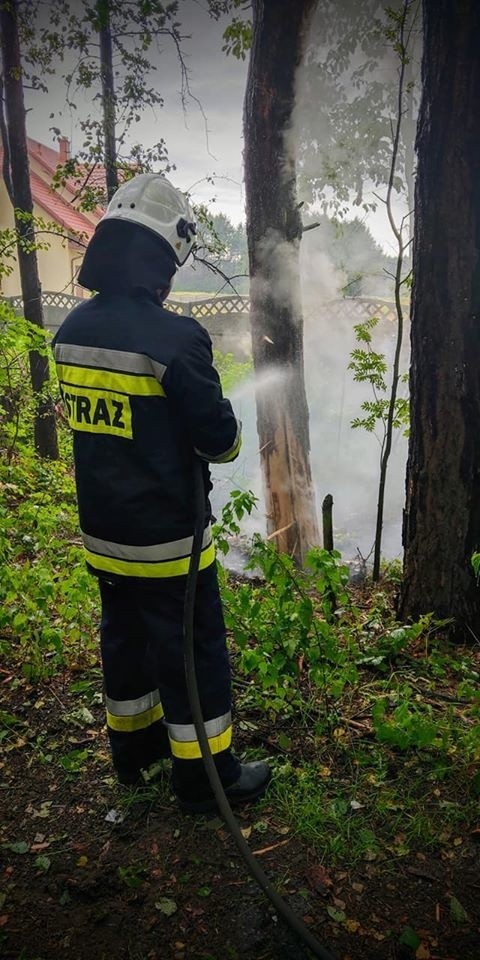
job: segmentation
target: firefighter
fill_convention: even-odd
[[[186,262],[193,245],[196,229],[188,200],[160,174],[140,174],[118,188],[90,242],[77,280],[96,295],[71,310],[54,339],[54,351],[66,419],[72,427],[79,517],[88,568],[98,578],[102,609],[100,635],[108,733],[114,767],[121,784],[141,783],[141,771],[159,759],[172,755],[172,784],[182,810],[196,814],[216,806],[205,773],[187,696],[183,659],[183,605],[194,523],[192,477],[193,457],[202,459],[206,492],[211,490],[208,462],[227,463],[238,457],[242,429],[222,391],[212,360],[211,341],[205,329],[192,318],[172,314],[163,306],[177,268]],[[229,663],[211,531],[211,512],[207,493],[205,505],[205,527],[195,607],[195,657],[198,682],[207,735],[221,781],[231,802],[253,799],[263,794],[271,774],[265,762],[240,763],[232,751],[231,690]]]

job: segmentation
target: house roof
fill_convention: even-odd
[[[93,234],[96,227],[82,213],[50,187],[38,174],[31,170],[30,176],[33,200],[39,206],[48,213],[50,217],[60,224],[68,231],[86,234],[89,240]]]
[[[30,177],[33,201],[68,232],[83,233],[89,241],[94,232],[96,226],[65,197],[51,187],[50,180],[61,161],[60,152],[28,137],[28,146],[29,158],[36,161],[48,176],[48,180],[43,178],[34,170],[30,168]],[[93,217],[98,221],[103,212],[99,209],[92,212]],[[0,164],[3,158],[3,149],[0,144]],[[75,187],[70,187],[70,191],[74,193]]]

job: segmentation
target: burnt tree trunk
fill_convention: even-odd
[[[470,564],[471,553],[480,548],[480,125],[477,111],[480,100],[480,6],[476,0],[424,0],[423,92],[417,132],[416,225],[414,248],[414,282],[412,302],[410,391],[412,406],[407,482],[407,501],[404,519],[405,575],[400,605],[401,617],[414,617],[431,610],[438,617],[455,618],[457,634],[480,633],[480,594]]]
[[[310,464],[309,417],[304,380],[303,329],[299,274],[299,250],[302,228],[296,194],[296,151],[291,132],[297,70],[302,60],[308,28],[317,0],[253,0],[253,37],[245,102],[245,168],[247,228],[251,283],[250,293],[253,359],[256,376],[257,424],[269,536],[276,533],[277,548],[292,555],[301,563],[309,547],[320,543]]]
[[[113,52],[110,13],[110,0],[97,0],[97,13],[99,24],[100,56],[102,93],[103,127],[107,197],[109,202],[118,188],[118,178],[116,140],[116,114],[113,63]]]
[[[33,220],[33,210],[27,142],[22,70],[18,32],[17,5],[16,0],[12,0],[7,4],[0,5],[0,40],[2,53],[6,128],[5,133],[11,162],[10,185],[15,213],[15,222],[18,239],[17,252],[25,319],[44,330],[43,314]],[[54,408],[52,400],[48,393],[49,375],[48,358],[35,351],[30,351],[29,358],[31,381],[36,400],[34,427],[34,440],[36,452],[44,458],[58,459],[58,449]]]

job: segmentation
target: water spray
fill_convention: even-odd
[[[221,814],[251,875],[269,900],[276,911],[284,920],[289,928],[303,943],[313,955],[321,960],[336,960],[333,954],[320,944],[301,919],[273,887],[245,840],[225,793],[212,756],[204,723],[195,671],[194,648],[194,611],[197,580],[204,533],[205,491],[201,462],[195,456],[193,466],[195,524],[192,551],[188,571],[184,607],[184,656],[187,690],[195,728],[209,782]]]

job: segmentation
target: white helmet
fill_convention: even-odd
[[[192,209],[185,195],[160,174],[148,173],[135,176],[121,185],[112,198],[101,221],[109,219],[117,219],[129,221],[149,229],[162,238],[171,248],[178,266],[184,264],[194,245],[193,238],[197,232]]]

